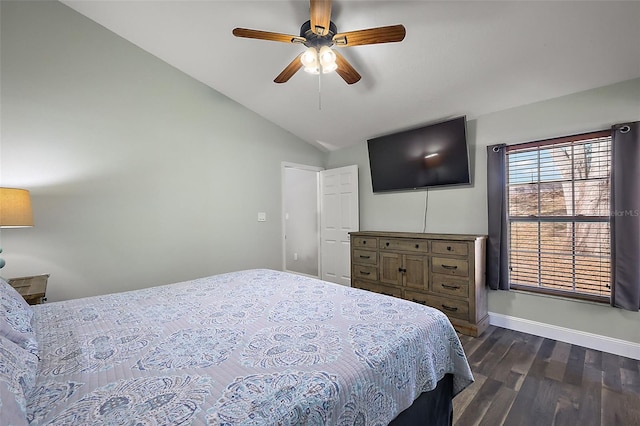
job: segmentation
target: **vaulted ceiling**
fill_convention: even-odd
[[[232,35],[233,28],[242,27],[297,35],[303,22],[309,19],[309,2],[299,0],[269,1],[190,1],[64,0],[65,4],[138,46],[310,143],[329,151],[359,143],[373,137],[462,115],[472,118],[492,112],[640,77],[640,1],[387,1],[333,0],[332,20],[340,32],[402,23],[408,32],[403,42],[341,48],[340,52],[363,77],[358,83],[349,86],[335,73],[317,76],[300,71],[283,85],[272,81],[305,47],[300,45],[237,38]]]

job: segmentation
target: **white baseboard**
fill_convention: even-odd
[[[623,340],[567,328],[495,313],[489,312],[489,316],[490,324],[500,327],[568,343],[618,355],[638,360],[640,360],[640,344]]]

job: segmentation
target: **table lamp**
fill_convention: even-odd
[[[29,191],[22,189],[0,187],[0,228],[8,228],[33,227],[33,218]],[[5,261],[0,257],[0,269],[5,265]],[[3,251],[0,247],[0,253]]]

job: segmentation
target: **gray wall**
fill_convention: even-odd
[[[322,166],[325,154],[215,91],[203,85],[58,2],[1,2],[1,128],[0,185],[31,189],[35,221],[34,229],[2,229],[2,244],[7,265],[1,272],[4,277],[50,273],[48,297],[50,301],[118,291],[184,280],[216,273],[252,267],[282,268],[281,217],[281,161]],[[267,212],[267,222],[257,223],[257,212]]]
[[[516,143],[609,128],[614,123],[640,120],[640,78],[609,86],[483,116],[468,121],[468,135],[472,164],[473,186],[464,188],[430,190],[428,194],[424,191],[387,194],[372,194],[366,142],[350,148],[332,152],[328,155],[327,168],[357,163],[360,171],[360,221],[362,230],[393,230],[417,232],[475,233],[487,234],[486,173],[486,146],[496,143]],[[496,313],[640,343],[640,314],[591,303],[580,302],[519,292],[491,291],[489,295],[489,311]],[[424,224],[425,201],[428,201],[426,228]]]

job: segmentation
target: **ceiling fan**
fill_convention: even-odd
[[[331,20],[332,0],[310,0],[310,20],[301,25],[300,36],[241,28],[235,28],[232,34],[238,37],[297,44],[302,44],[308,48],[300,54],[275,78],[274,83],[285,83],[298,71],[303,67],[308,72],[315,74],[335,71],[348,84],[353,84],[360,80],[361,76],[342,55],[331,47],[345,47],[395,42],[399,42],[404,39],[406,32],[404,25],[397,25],[381,27],[338,33],[336,26]]]

